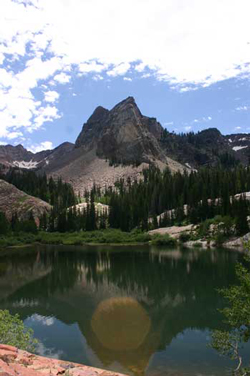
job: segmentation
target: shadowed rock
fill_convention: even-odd
[[[129,97],[118,104],[110,111],[100,107],[97,108],[87,122],[83,127],[82,131],[76,141],[76,148],[83,147],[88,150],[95,147],[97,156],[108,159],[111,161],[126,164],[134,164],[149,163],[158,160],[166,162],[166,157],[162,151],[158,141],[161,137],[163,129],[156,119],[143,116],[137,106],[133,97]]]

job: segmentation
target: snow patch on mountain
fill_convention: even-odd
[[[248,140],[245,136],[244,138],[240,138],[239,141],[247,141]]]
[[[234,146],[232,149],[237,152],[238,151],[246,148],[249,146],[245,145],[247,146]]]
[[[37,166],[38,164],[39,163],[32,160],[28,162],[26,161],[14,161],[13,164],[15,167],[26,169],[35,169]]]

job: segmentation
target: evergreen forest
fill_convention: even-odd
[[[90,231],[109,228],[119,229],[126,232],[136,229],[146,231],[153,228],[187,224],[198,224],[218,216],[226,218],[234,224],[238,235],[246,234],[249,230],[247,218],[249,213],[249,204],[244,193],[250,191],[250,168],[239,165],[233,168],[215,167],[217,168],[204,167],[197,171],[182,174],[178,172],[174,174],[167,169],[162,172],[154,167],[144,170],[142,178],[134,181],[130,179],[117,181],[114,187],[106,187],[103,191],[94,185],[90,192],[86,190],[82,198],[76,195],[71,186],[60,179],[55,180],[31,171],[22,171],[15,169],[10,169],[7,174],[0,177],[21,190],[33,196],[38,197],[51,204],[53,208],[48,216],[44,214],[40,220],[39,230],[50,232],[61,232]],[[10,225],[2,212],[0,218],[0,232],[5,233],[9,231],[18,232],[22,231],[31,232],[38,231],[31,213],[29,220],[22,223],[14,214]],[[106,204],[103,210],[96,210],[96,203]],[[76,207],[79,202],[84,202],[85,206],[80,210]],[[239,197],[234,196],[241,193]]]

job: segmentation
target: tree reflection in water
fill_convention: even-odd
[[[3,253],[0,258],[0,307],[9,309],[13,313],[19,313],[23,320],[35,314],[47,317],[53,317],[68,325],[77,323],[87,343],[89,354],[93,359],[90,363],[96,363],[96,357],[103,367],[110,368],[119,363],[124,371],[137,375],[144,374],[151,356],[157,352],[166,348],[178,334],[188,329],[209,330],[220,327],[221,318],[216,309],[223,306],[223,302],[216,289],[233,284],[235,277],[234,270],[235,262],[243,257],[239,254],[222,250],[207,251],[191,250],[161,250],[154,248],[110,248],[97,247],[87,248],[47,246]],[[68,359],[74,361],[79,361],[79,359]]]

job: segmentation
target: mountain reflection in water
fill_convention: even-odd
[[[18,313],[25,322],[35,330],[35,335],[40,339],[39,353],[135,375],[221,375],[226,374],[228,363],[207,347],[209,331],[221,326],[221,316],[216,310],[224,305],[216,290],[235,282],[235,262],[242,259],[242,255],[232,251],[218,250],[201,251],[197,250],[168,250],[145,247],[105,247],[77,248],[79,247],[40,247],[1,252],[0,261],[0,308],[8,309],[13,313]]]

